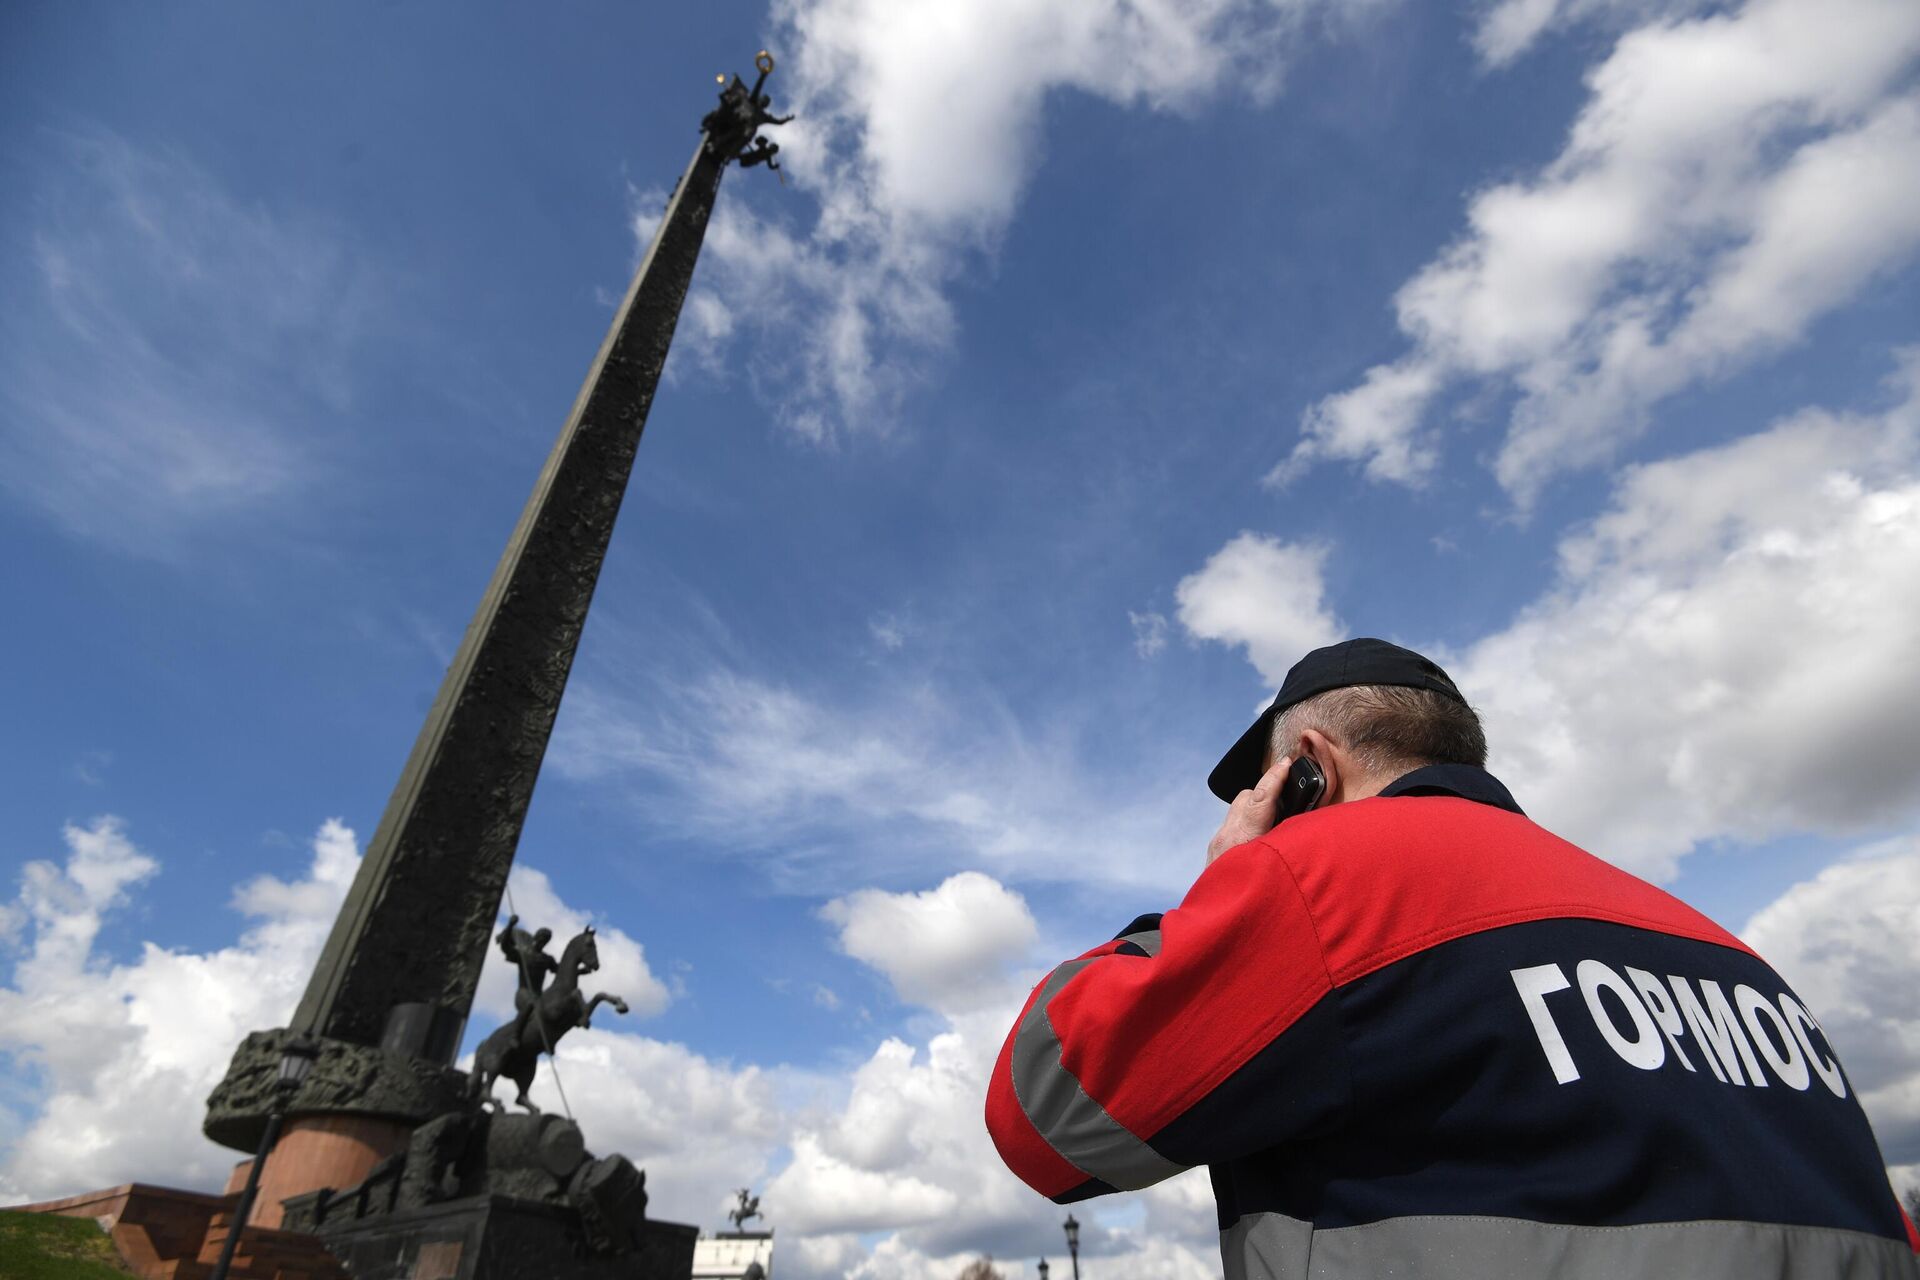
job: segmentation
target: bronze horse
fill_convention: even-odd
[[[579,992],[579,976],[597,971],[600,965],[594,931],[590,926],[567,943],[551,983],[541,992],[525,1019],[518,1018],[494,1030],[477,1048],[472,1075],[474,1099],[491,1102],[493,1085],[502,1075],[518,1085],[517,1104],[532,1113],[540,1111],[527,1095],[542,1052],[551,1054],[564,1034],[576,1027],[589,1028],[591,1015],[602,1003],[611,1004],[622,1015],[629,1011],[623,998],[601,991],[588,1000]]]

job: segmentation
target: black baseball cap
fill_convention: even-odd
[[[1418,688],[1440,693],[1466,706],[1466,701],[1447,674],[1435,663],[1420,654],[1376,638],[1355,638],[1311,651],[1290,669],[1274,700],[1221,759],[1208,776],[1208,786],[1215,796],[1230,803],[1243,790],[1251,789],[1261,777],[1274,719],[1289,707],[1332,689],[1363,685],[1385,685]]]

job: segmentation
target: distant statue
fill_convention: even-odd
[[[771,110],[771,96],[763,91],[766,80],[774,68],[774,58],[764,49],[756,57],[755,64],[760,74],[751,88],[737,74],[720,93],[720,105],[703,119],[702,126],[713,152],[722,163],[737,158],[744,168],[764,163],[771,171],[780,169],[773,157],[780,151],[778,145],[756,135],[761,127],[789,123],[793,116],[775,116]]]
[[[775,158],[780,149],[779,145],[764,137],[756,137],[752,145],[739,153],[738,160],[743,168],[750,168],[758,164],[765,163],[770,171],[781,172],[781,167]]]
[[[476,1100],[490,1101],[494,1082],[504,1075],[519,1087],[515,1103],[534,1114],[540,1110],[527,1096],[542,1052],[552,1054],[563,1035],[575,1027],[589,1027],[592,1013],[605,1002],[624,1015],[629,1009],[623,998],[601,991],[588,1000],[579,992],[579,976],[596,972],[600,965],[594,931],[590,926],[569,941],[557,963],[544,955],[542,935],[550,936],[545,929],[531,935],[515,929],[516,917],[500,937],[502,949],[522,968],[522,986],[516,993],[516,1018],[488,1035],[476,1050],[472,1087]],[[544,976],[529,983],[536,956],[552,966],[550,986],[544,983]]]
[[[726,1215],[733,1222],[736,1233],[742,1231],[747,1220],[761,1216],[759,1209],[759,1197],[750,1195],[749,1189],[741,1188],[736,1191],[737,1205]]]

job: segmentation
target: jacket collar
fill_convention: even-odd
[[[1484,769],[1466,764],[1447,763],[1421,767],[1403,775],[1389,784],[1378,793],[1382,797],[1409,795],[1446,795],[1486,804],[1517,814],[1525,814],[1505,786]]]

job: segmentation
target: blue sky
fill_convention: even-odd
[[[782,0],[698,7],[575,6],[559,18],[503,7],[18,9],[0,51],[0,523],[9,614],[0,851],[9,872],[0,1191],[36,1197],[141,1177],[217,1179],[226,1155],[197,1141],[194,1109],[240,1031],[283,1021],[345,880],[724,72],[773,47],[789,178],[731,173],[643,447],[521,848],[520,909],[614,930],[637,1015],[583,1036],[563,1064],[592,1139],[647,1163],[660,1211],[714,1226],[725,1189],[753,1180],[802,1274],[947,1275],[959,1255],[1054,1248],[1054,1216],[989,1164],[974,1089],[1024,980],[1181,893],[1219,816],[1203,776],[1297,654],[1341,634],[1384,634],[1441,655],[1488,718],[1498,770],[1537,818],[1746,932],[1823,1009],[1903,1179],[1920,1159],[1920,858],[1916,756],[1920,278],[1920,24],[1899,0],[1503,2],[1463,7],[1216,0],[1209,4]],[[1190,1180],[1093,1210],[1091,1245],[1147,1275],[1210,1269],[1203,1185]],[[182,1118],[137,1140],[116,1130],[115,1090]],[[87,1010],[71,1036],[36,1029],[57,1001]]]

